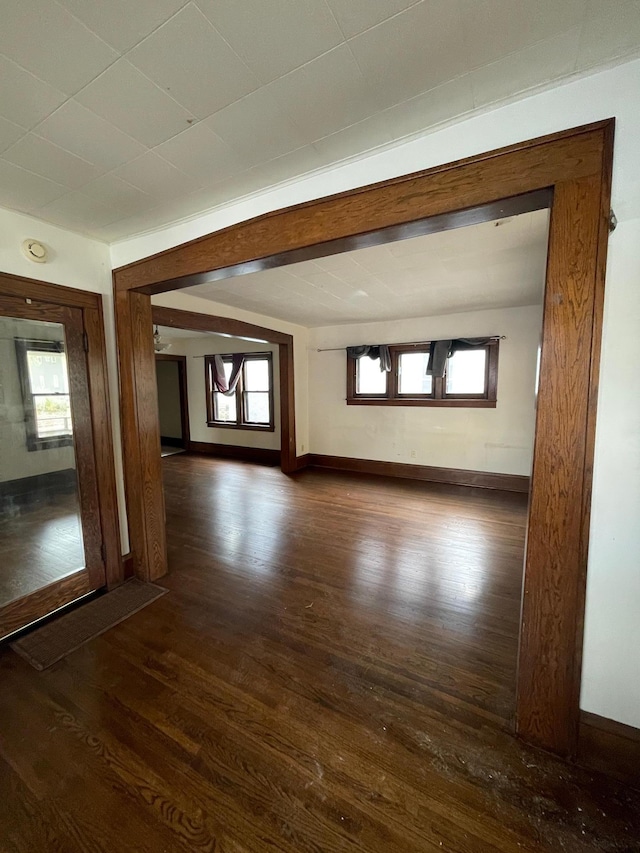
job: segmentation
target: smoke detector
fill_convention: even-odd
[[[31,239],[25,239],[22,244],[22,251],[26,258],[37,263],[45,263],[47,260],[47,250],[45,246],[37,240]]]

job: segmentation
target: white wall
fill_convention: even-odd
[[[123,553],[128,552],[128,534],[126,518],[120,434],[118,378],[109,247],[105,244],[67,231],[28,216],[0,209],[0,272],[8,273],[102,294],[104,305],[109,387],[111,401],[112,421],[116,466],[116,478]],[[45,244],[49,251],[49,261],[44,264],[36,264],[26,259],[21,253],[20,245],[27,238],[33,238]]]
[[[263,344],[238,338],[213,335],[191,338],[180,338],[170,339],[167,335],[162,338],[172,342],[171,353],[187,356],[187,378],[189,407],[190,435],[191,441],[280,450],[281,445],[279,375],[279,354],[277,345]],[[273,360],[274,398],[274,431],[264,431],[208,427],[207,421],[204,355],[236,352],[271,352]]]
[[[218,316],[234,318],[277,331],[293,335],[296,432],[297,455],[308,452],[309,444],[308,400],[308,352],[309,332],[307,328],[281,320],[234,308],[180,292],[173,292],[152,297],[152,304]],[[249,444],[249,439],[244,446],[276,447],[272,444]],[[205,440],[195,438],[193,422],[190,427],[194,440]],[[236,431],[218,430],[217,433],[230,432],[235,435]],[[274,361],[274,377],[277,376],[276,369],[277,362]],[[240,443],[233,440],[226,439],[226,443]],[[280,432],[278,428],[275,433],[278,437],[278,448]],[[180,347],[180,342],[176,340],[176,346]],[[245,342],[253,348],[253,343]],[[180,353],[180,348],[173,351]],[[276,404],[277,412],[280,404]]]
[[[535,424],[535,375],[542,317],[541,305],[390,322],[327,327],[310,330],[309,376],[310,450],[314,453],[384,461],[521,475],[530,475]],[[505,334],[506,339],[500,342],[498,378],[498,403],[496,408],[445,408],[348,406],[345,401],[346,381],[346,352],[317,352],[317,348],[338,347],[368,343],[397,343],[453,337],[479,337]]]

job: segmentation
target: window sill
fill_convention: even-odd
[[[63,436],[65,437],[42,439],[36,439],[30,438],[27,442],[27,448],[29,452],[66,447],[73,447],[73,438],[70,436]]]
[[[497,400],[490,400],[473,398],[467,399],[420,399],[410,398],[406,399],[396,398],[387,399],[379,398],[352,398],[346,400],[347,405],[382,406],[426,407],[443,408],[496,408],[497,404]]]
[[[269,425],[245,425],[217,422],[208,422],[206,427],[220,429],[243,430],[265,432],[275,432],[275,427],[273,424]]]

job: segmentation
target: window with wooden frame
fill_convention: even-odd
[[[429,406],[438,407],[495,407],[497,402],[497,379],[499,342],[496,338],[483,345],[456,350],[447,361],[443,377],[431,377],[426,374],[430,348],[430,342],[412,344],[390,345],[391,371],[380,371],[380,359],[371,359],[368,355],[357,357],[347,356],[347,405]]]
[[[217,391],[214,382],[214,355],[205,356],[205,366],[207,421],[207,426],[237,429],[274,431],[274,405],[272,353],[268,352],[242,353],[244,359],[239,380],[233,393],[229,395]],[[231,376],[233,354],[223,354],[222,358],[227,379]]]
[[[15,342],[16,352],[24,410],[24,418],[28,451],[33,451],[73,445],[73,432],[66,355],[63,341],[43,341],[16,338]]]

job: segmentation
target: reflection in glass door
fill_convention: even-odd
[[[25,604],[23,624],[47,612],[43,601],[35,609],[27,603],[46,589],[51,610],[104,583],[96,483],[81,312],[76,309],[42,305],[6,297],[0,303],[0,610]],[[61,322],[36,318],[42,316],[53,316]]]

